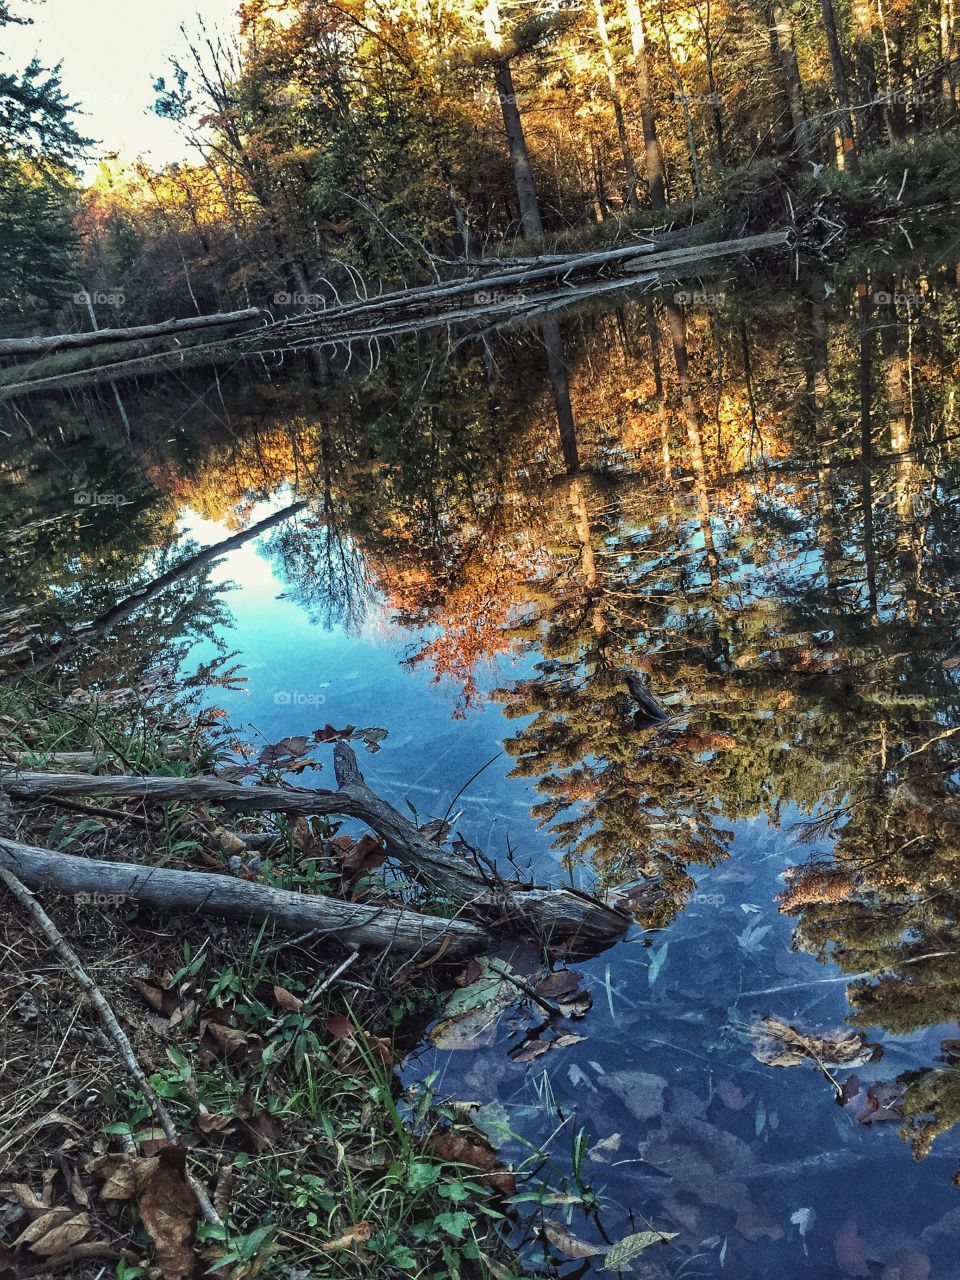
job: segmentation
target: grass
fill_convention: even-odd
[[[434,1001],[434,978],[411,969],[405,978],[388,957],[354,963],[330,989],[310,997],[344,952],[234,924],[151,914],[121,903],[85,904],[41,896],[43,903],[111,1004],[175,1124],[193,1171],[219,1205],[224,1226],[196,1225],[195,1250],[215,1276],[330,1277],[510,1280],[520,1274],[500,1227],[510,1206],[492,1193],[496,1160],[483,1135],[431,1094],[429,1085],[404,1093],[394,1072],[404,1020]],[[46,1261],[15,1240],[44,1214],[80,1215],[86,1224],[81,1243],[92,1255],[74,1261],[72,1275],[135,1280],[155,1266],[154,1244],[144,1224],[144,1198],[104,1202],[100,1160],[151,1157],[163,1149],[149,1103],[124,1076],[113,1049],[45,939],[15,910],[0,923],[0,1063],[0,1265],[11,1258],[27,1273]],[[92,751],[115,770],[163,773],[201,772],[235,745],[221,720],[198,714],[195,691],[141,687],[116,696],[74,693],[47,686],[0,688],[0,746],[32,767],[50,764],[51,752]],[[45,804],[3,813],[1,831],[17,839],[99,857],[207,866],[226,859],[186,805],[111,811],[107,800],[93,814]],[[263,875],[289,887],[303,880],[291,853],[293,835],[280,819],[256,818],[278,841],[263,863]]]

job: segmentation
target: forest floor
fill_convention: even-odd
[[[470,1107],[434,1098],[429,1081],[403,1090],[395,1070],[436,1012],[439,988],[452,986],[457,971],[387,955],[361,957],[341,945],[192,916],[163,915],[100,895],[57,896],[40,892],[37,897],[111,1007],[178,1133],[171,1143],[146,1095],[126,1077],[117,1048],[48,939],[26,911],[10,902],[0,926],[0,1275],[171,1278],[209,1272],[236,1280],[259,1274],[293,1279],[361,1276],[511,1280],[520,1273],[500,1229],[517,1182],[469,1119]],[[50,685],[0,688],[0,746],[4,757],[30,769],[63,767],[63,752],[92,752],[101,768],[160,774],[208,773],[235,745],[221,718],[167,692],[122,689],[105,696]],[[103,859],[227,870],[224,833],[193,805],[17,804],[1,801],[0,836]],[[290,888],[337,888],[352,899],[377,890],[381,857],[325,820],[305,832],[261,817],[259,833],[272,821],[276,839],[261,860],[245,855],[236,873]],[[188,1171],[207,1192],[220,1224],[204,1221],[189,1187]],[[319,853],[305,858],[304,839]]]

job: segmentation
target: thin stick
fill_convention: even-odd
[[[318,982],[303,1003],[304,1008],[310,1006],[319,996],[326,989],[359,958],[360,951],[356,948],[338,967],[325,978]],[[285,1059],[295,1041],[292,1037],[282,1045],[271,1061],[271,1068],[277,1065]],[[270,1031],[279,1026],[287,1015],[275,1020],[270,1024]]]
[[[84,968],[78,957],[30,890],[7,868],[0,866],[0,879],[44,933],[69,973],[85,993],[96,1011],[128,1074],[147,1099],[167,1139],[176,1144],[180,1137],[163,1103],[155,1093],[135,1056],[133,1049],[104,995]],[[205,1191],[188,1170],[187,1180],[202,1215],[211,1224],[222,1225],[222,1220],[210,1202]]]

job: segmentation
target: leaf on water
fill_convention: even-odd
[[[651,1230],[629,1235],[614,1243],[607,1252],[604,1264],[598,1269],[614,1271],[628,1269],[631,1261],[646,1249],[655,1244],[664,1243],[676,1237],[680,1233]]]
[[[530,1062],[547,1053],[554,1047],[554,1041],[547,1041],[535,1039],[526,1043],[519,1052],[514,1055],[511,1060],[515,1062],[525,1063]]]
[[[486,1183],[503,1195],[513,1195],[516,1191],[516,1180],[514,1174],[501,1163],[493,1149],[474,1137],[451,1130],[440,1129],[431,1134],[426,1144],[431,1153],[443,1160],[465,1165],[478,1171],[478,1180]]]
[[[904,1117],[903,1105],[906,1087],[893,1083],[878,1081],[865,1088],[860,1087],[856,1077],[851,1078],[857,1082],[857,1088],[848,1090],[844,1087],[840,1094],[845,1110],[863,1124],[871,1124],[887,1122],[900,1122]]]
[[[322,1251],[330,1253],[361,1247],[372,1237],[372,1227],[368,1221],[364,1220],[353,1225],[341,1236],[320,1246]]]
[[[753,1092],[746,1093],[737,1085],[728,1081],[719,1081],[714,1088],[714,1092],[724,1106],[731,1110],[739,1111],[745,1108],[753,1098]]]
[[[738,937],[738,943],[742,950],[749,954],[753,954],[763,950],[762,940],[772,929],[773,925],[765,925],[755,922],[747,926]]]
[[[284,737],[276,743],[265,746],[261,751],[258,757],[258,764],[267,768],[275,768],[296,760],[304,756],[310,746],[308,737],[301,735]]]
[[[585,1258],[602,1255],[605,1249],[581,1240],[566,1229],[565,1225],[553,1219],[543,1218],[542,1231],[547,1240],[564,1255],[571,1258]]]
[[[609,1163],[612,1155],[620,1150],[622,1137],[621,1133],[615,1133],[595,1143],[587,1153],[590,1160],[600,1163]]]
[[[667,956],[669,943],[665,942],[658,948],[652,949],[650,953],[650,961],[648,971],[648,981],[650,986],[654,985],[659,975]]]
[[[749,1027],[747,1034],[753,1041],[752,1055],[766,1065],[788,1067],[802,1065],[809,1062],[838,1067],[856,1067],[870,1061],[874,1055],[872,1046],[867,1045],[863,1032],[842,1028],[825,1036],[803,1032],[775,1018],[766,1017],[755,1020]]]
[[[843,1274],[850,1277],[868,1277],[870,1273],[865,1254],[864,1242],[856,1223],[849,1218],[841,1230],[836,1235],[833,1242],[836,1260]]]
[[[927,1254],[914,1250],[907,1248],[897,1251],[890,1260],[886,1262],[881,1273],[880,1280],[928,1280],[931,1273],[931,1262]]]
[[[559,969],[547,975],[535,984],[535,989],[539,995],[549,999],[559,999],[570,996],[581,987],[581,977],[572,970],[564,969]]]
[[[560,1000],[556,1003],[563,1018],[583,1018],[592,1006],[592,998],[588,992],[584,990],[577,993],[569,999]]]
[[[641,1071],[619,1071],[605,1074],[599,1080],[600,1086],[619,1097],[633,1116],[640,1121],[648,1121],[660,1115],[664,1107],[664,1092],[668,1084],[664,1077]]]
[[[445,1017],[430,1031],[430,1040],[437,1047],[449,1050],[464,1050],[485,1047],[493,1042],[501,1013],[518,998],[518,989],[501,975],[505,970],[485,959],[478,962],[482,976],[472,983],[457,990],[448,997],[443,1010]]]

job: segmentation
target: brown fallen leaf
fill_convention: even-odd
[[[905,1087],[890,1082],[878,1081],[865,1088],[859,1088],[844,1099],[842,1090],[841,1092],[844,1108],[862,1124],[871,1124],[887,1122],[900,1122],[904,1119],[903,1105],[905,1093]]]
[[[580,1018],[585,1016],[592,1006],[592,997],[587,991],[583,990],[568,998],[558,1000],[557,1004],[562,1016],[566,1018]]]
[[[286,1012],[300,1012],[303,1007],[303,1001],[284,987],[278,985],[274,985],[273,990],[275,999],[280,1008]]]
[[[372,1228],[368,1221],[364,1220],[353,1225],[348,1231],[338,1238],[320,1246],[323,1252],[332,1252],[341,1251],[363,1245],[371,1238]]]
[[[542,1231],[547,1240],[562,1253],[571,1258],[585,1258],[604,1254],[607,1249],[586,1243],[570,1233],[562,1223],[552,1219],[544,1218],[542,1224]]]
[[[570,969],[560,969],[549,974],[534,985],[537,993],[545,998],[554,999],[570,996],[580,988],[581,982],[580,976]]]
[[[536,1039],[528,1042],[512,1058],[512,1062],[528,1063],[545,1054],[553,1048],[555,1042]]]
[[[105,1181],[100,1193],[101,1198],[127,1201],[138,1195],[158,1169],[159,1161],[157,1156],[143,1157],[124,1152],[107,1154],[87,1161],[86,1171]]]
[[[27,1245],[31,1251],[43,1257],[53,1258],[79,1243],[91,1231],[91,1223],[87,1214],[67,1207],[49,1209],[31,1223],[15,1241],[15,1245]]]
[[[234,1116],[202,1111],[196,1117],[196,1125],[201,1133],[208,1134],[223,1131],[236,1121]]]
[[[155,1260],[164,1280],[185,1280],[193,1274],[195,1259],[193,1244],[194,1228],[197,1215],[197,1204],[186,1178],[186,1151],[182,1147],[170,1146],[159,1154],[157,1171],[150,1179],[140,1198],[140,1218],[155,1245]]]
[[[210,1035],[227,1056],[242,1052],[247,1047],[248,1039],[247,1034],[236,1028],[213,1022],[207,1022],[204,1030]]]
[[[485,1182],[503,1195],[513,1195],[516,1191],[516,1176],[501,1163],[493,1149],[475,1138],[452,1130],[442,1129],[431,1134],[426,1144],[431,1153],[442,1159],[465,1165],[478,1171],[478,1181]]]
[[[802,1032],[776,1018],[764,1017],[756,1020],[748,1029],[748,1034],[754,1042],[752,1052],[755,1058],[766,1065],[788,1067],[813,1062],[823,1065],[848,1067],[859,1066],[871,1060],[874,1055],[873,1047],[866,1044],[864,1033],[848,1028],[843,1028],[829,1035],[821,1036]]]

